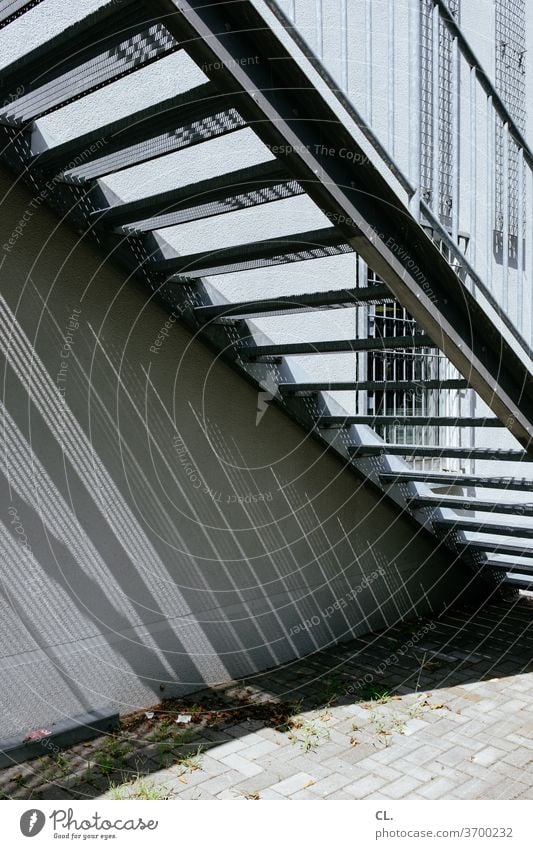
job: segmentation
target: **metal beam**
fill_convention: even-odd
[[[508,573],[513,574],[521,574],[528,575],[533,574],[533,563],[517,565],[495,560],[488,559],[482,564],[482,568],[497,569],[501,571],[502,569]]]
[[[430,390],[434,389],[443,390],[459,390],[468,388],[468,381],[461,379],[439,380],[390,381],[325,381],[279,384],[279,391],[283,394],[292,394],[300,392],[327,391],[331,392],[342,391],[391,391],[408,393],[419,390]]]
[[[398,414],[396,415],[388,415],[342,416],[338,415],[332,416],[322,416],[318,424],[322,427],[342,426],[346,427],[351,425],[364,424],[374,426],[395,425],[399,426],[440,427],[504,427],[498,418],[483,418],[440,416],[406,416]],[[452,456],[446,452],[449,450],[438,447],[438,451],[445,451],[447,456]]]
[[[480,512],[485,512],[509,515],[515,515],[527,517],[533,517],[533,504],[516,504],[501,502],[490,502],[477,499],[435,495],[436,496],[414,496],[408,499],[408,503],[413,509],[428,508],[441,508]]]
[[[100,226],[110,226],[138,232],[145,232],[203,218],[209,217],[278,200],[300,194],[304,191],[277,159],[237,170],[128,203],[119,204],[91,213]]]
[[[384,483],[396,484],[401,483],[419,482],[444,486],[453,486],[472,487],[518,491],[533,492],[533,480],[507,477],[484,477],[480,475],[464,475],[457,473],[405,471],[406,472],[392,472],[380,474],[380,480]]]
[[[464,531],[479,534],[490,534],[507,537],[518,537],[526,539],[533,538],[533,527],[521,527],[502,524],[493,524],[473,519],[463,518],[440,519],[433,521],[433,526],[439,529],[453,531]],[[474,544],[478,547],[490,551],[499,550],[500,543],[481,540],[469,541],[469,544]],[[530,556],[533,556],[533,547],[529,549]],[[496,549],[492,547],[496,545]]]
[[[200,321],[204,322],[219,319],[245,318],[247,316],[282,314],[291,314],[309,311],[315,311],[327,308],[343,308],[365,303],[380,303],[393,300],[387,287],[382,285],[376,285],[370,287],[316,292],[299,295],[291,295],[254,301],[243,301],[234,303],[216,304],[195,308],[195,314]]]
[[[361,457],[383,456],[388,454],[392,456],[440,458],[444,457],[457,459],[511,462],[533,462],[533,455],[520,450],[510,449],[473,448],[461,447],[397,444],[371,444],[373,445],[350,446],[347,451],[354,456]]]
[[[485,541],[481,542],[475,541],[469,541],[462,543],[458,543],[458,547],[463,551],[467,550],[481,551],[489,553],[495,553],[505,555],[509,555],[526,558],[533,557],[533,548],[526,543],[522,545],[503,541],[493,542]],[[502,569],[506,570],[506,565],[502,565]]]
[[[353,251],[336,228],[331,227],[234,246],[218,250],[205,251],[196,254],[151,262],[147,268],[153,272],[168,275],[182,275],[188,280],[200,277],[227,273],[235,271],[308,260]]]
[[[339,340],[262,345],[242,347],[240,351],[241,356],[246,359],[254,359],[260,357],[276,357],[303,354],[324,354],[348,352],[373,351],[382,351],[408,348],[427,347],[433,345],[430,338],[422,334],[402,337],[381,337],[350,340]]]
[[[5,26],[32,8],[40,4],[44,0],[3,0],[0,3],[0,28]]]
[[[286,160],[296,179],[310,180],[308,194],[345,235],[403,305],[462,374],[468,374],[470,384],[523,445],[529,448],[533,432],[533,379],[531,369],[513,350],[513,345],[502,334],[405,207],[376,167],[366,160],[368,153],[359,145],[345,120],[310,79],[311,68],[295,46],[288,47],[286,32],[277,35],[278,22],[265,23],[266,6],[258,0],[209,4],[194,0],[159,0],[160,6],[170,13],[167,25],[190,39],[186,48],[199,64],[211,63],[213,80],[226,90],[249,91],[248,113],[261,140],[287,152]],[[351,162],[364,160],[365,167],[354,168]]]

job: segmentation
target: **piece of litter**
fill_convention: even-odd
[[[52,734],[50,730],[44,728],[40,729],[34,730],[27,733],[24,739],[26,741],[37,741]]]
[[[192,718],[192,716],[187,714],[179,714],[176,720],[175,719],[176,723],[187,723],[191,722]]]
[[[154,712],[152,711],[149,711],[145,712],[145,717],[148,719],[152,719],[154,716]]]

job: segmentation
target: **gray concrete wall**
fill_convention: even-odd
[[[184,692],[238,675],[248,676],[331,643],[439,608],[464,583],[463,575],[407,522],[274,407],[257,422],[257,392],[175,323],[161,345],[155,344],[169,317],[135,282],[124,280],[88,243],[65,229],[43,206],[35,207],[28,192],[1,174],[1,246],[27,211],[31,212],[19,241],[1,256],[0,334],[2,353],[2,452],[0,532],[1,574],[0,646],[2,683],[1,735],[14,733],[111,703],[125,712],[165,695]]]

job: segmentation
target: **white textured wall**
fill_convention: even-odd
[[[391,509],[279,411],[271,407],[256,426],[257,393],[176,324],[156,355],[150,350],[169,317],[134,283],[128,282],[41,206],[12,250],[3,254],[1,269],[0,332],[2,351],[2,465],[0,658],[3,696],[2,735],[111,703],[126,711],[155,698],[261,670],[333,642],[435,608],[452,597],[463,580],[442,556]],[[31,203],[30,195],[3,175],[0,190],[4,197],[0,245]],[[335,600],[345,605],[330,617],[324,613]],[[375,573],[369,587],[363,588],[362,579]],[[302,624],[313,616],[318,620],[310,629]]]

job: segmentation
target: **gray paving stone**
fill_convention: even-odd
[[[237,753],[235,754],[231,754],[222,759],[221,762],[225,764],[233,770],[236,770],[246,777],[256,776],[264,771],[262,767]]]
[[[306,785],[314,783],[313,776],[308,773],[300,772],[272,786],[272,790],[280,795],[288,796],[300,790],[306,789]]]
[[[397,799],[406,798],[410,792],[420,789],[422,782],[413,776],[403,775],[391,783],[389,783],[384,785],[381,789],[390,798]]]
[[[339,773],[333,773],[327,777],[315,782],[315,784],[309,789],[314,796],[326,797],[337,790],[342,788],[351,781],[347,775]]]
[[[448,793],[454,791],[456,787],[456,783],[452,778],[440,777],[432,780],[419,789],[420,795],[427,799],[446,799]]]
[[[386,780],[379,776],[373,775],[368,775],[345,787],[344,790],[352,799],[363,799],[377,791],[378,789],[386,784]]]

